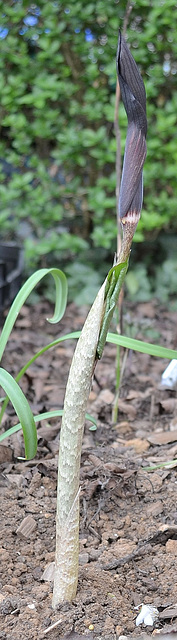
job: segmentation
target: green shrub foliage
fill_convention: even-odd
[[[116,140],[113,126],[115,103],[116,73],[115,60],[118,35],[118,28],[122,28],[126,7],[124,0],[60,0],[38,0],[37,4],[31,4],[25,0],[11,0],[11,2],[0,2],[0,39],[1,45],[0,68],[0,120],[1,124],[0,153],[0,235],[7,240],[17,238],[25,244],[27,264],[32,268],[38,266],[50,266],[51,260],[59,265],[68,263],[72,259],[87,263],[90,269],[98,261],[97,252],[102,265],[107,256],[112,256],[116,247],[116,202],[115,195],[116,177],[115,168]],[[177,227],[176,205],[177,189],[176,173],[177,169],[176,111],[177,97],[177,16],[175,0],[136,0],[128,20],[127,37],[134,57],[140,69],[146,86],[148,126],[148,153],[144,171],[144,202],[142,215],[135,238],[137,242],[149,237],[156,237],[160,230],[175,232]],[[127,124],[126,116],[122,103],[119,112],[119,124],[121,132],[121,147],[123,156]]]

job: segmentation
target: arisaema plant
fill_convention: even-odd
[[[5,369],[0,368],[0,384],[7,395],[6,399],[1,398],[2,405],[0,419],[10,398],[19,419],[19,423],[0,436],[1,441],[22,427],[24,437],[26,458],[35,457],[37,445],[36,421],[63,414],[60,437],[58,474],[56,533],[56,550],[54,580],[53,603],[54,608],[61,602],[66,600],[71,601],[75,596],[77,588],[78,574],[79,532],[79,483],[81,450],[87,402],[95,367],[102,355],[106,340],[128,348],[160,357],[177,358],[177,352],[108,332],[110,324],[123,282],[126,275],[133,236],[141,213],[143,190],[142,172],[146,154],[146,134],[147,130],[145,89],[141,76],[124,38],[120,33],[119,37],[117,59],[117,69],[121,92],[128,119],[128,125],[119,201],[119,212],[122,229],[122,246],[91,308],[81,333],[77,332],[66,335],[45,346],[28,361],[21,369],[15,381]],[[66,390],[63,412],[60,410],[33,417],[30,407],[18,384],[20,379],[27,369],[38,357],[63,340],[79,337],[70,370]],[[59,322],[65,310],[67,295],[67,284],[65,276],[59,269],[41,269],[32,275],[23,286],[12,305],[4,325],[0,339],[0,359],[2,358],[8,339],[22,305],[34,287],[44,276],[51,274],[55,280],[56,290],[56,302],[54,315],[49,322]]]
[[[100,290],[88,315],[76,348],[71,366],[66,390],[60,438],[57,503],[55,572],[54,577],[53,607],[63,600],[72,600],[76,594],[78,575],[79,537],[79,479],[81,448],[87,402],[93,374],[97,361],[102,355],[109,327],[119,295],[127,270],[130,251],[133,237],[140,215],[142,203],[142,173],[146,152],[146,134],[147,130],[146,109],[146,98],[144,84],[134,60],[124,39],[120,33],[119,37],[117,59],[117,69],[121,92],[128,119],[128,126],[120,193],[119,209],[123,235],[120,254],[115,257],[114,264]]]

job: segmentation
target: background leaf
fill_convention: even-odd
[[[115,196],[116,176],[115,167],[116,141],[113,127],[115,103],[116,71],[115,61],[119,26],[122,29],[125,12],[125,1],[105,3],[101,0],[87,3],[83,0],[57,2],[41,0],[29,8],[35,24],[29,24],[28,3],[17,0],[12,6],[0,1],[1,17],[1,49],[0,72],[1,112],[0,166],[1,238],[18,241],[25,249],[25,268],[28,275],[37,267],[50,267],[54,264],[62,265],[71,279],[70,298],[78,295],[77,302],[81,303],[80,290],[84,289],[85,302],[93,300],[95,293],[94,271],[100,286],[110,266],[116,246],[116,200]],[[177,17],[175,0],[163,1],[163,12],[160,0],[154,3],[138,0],[133,5],[127,28],[127,40],[146,86],[148,126],[148,152],[144,170],[144,201],[141,219],[138,225],[131,257],[131,269],[137,263],[144,263],[150,288],[145,295],[168,296],[169,279],[160,289],[159,280],[155,282],[156,267],[171,257],[172,237],[174,244],[174,259],[177,247],[177,222],[176,211],[177,189],[176,173],[177,159],[176,129]],[[125,110],[120,102],[119,121],[121,136],[121,155],[123,159],[127,123]],[[90,276],[88,289],[81,281],[79,269],[72,270],[73,263],[80,266],[87,265]],[[139,276],[139,288],[143,291],[142,279],[146,277]]]

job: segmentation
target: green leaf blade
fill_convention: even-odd
[[[25,453],[26,459],[30,459],[35,457],[37,449],[37,435],[34,418],[28,403],[22,391],[17,383],[9,373],[2,368],[0,368],[0,384],[9,398],[13,405],[19,419],[23,434],[25,446]]]
[[[35,416],[34,415],[34,420],[35,424],[41,421],[42,420],[49,420],[53,418],[60,417],[63,415],[63,409],[57,409],[59,410],[55,410],[42,413]],[[0,435],[0,442],[1,442],[15,433],[19,431],[22,427],[21,423],[18,423]],[[97,420],[92,416],[89,414],[87,412],[85,418],[89,421],[94,425],[94,428],[90,427],[90,430],[96,430],[97,426]],[[50,424],[49,427],[50,429]]]
[[[47,269],[38,269],[35,273],[31,275],[21,288],[12,304],[2,330],[0,338],[0,359],[1,359],[9,337],[20,310],[26,300],[36,285],[47,275],[51,274],[54,279],[56,287],[56,300],[54,313],[53,317],[49,319],[49,322],[55,323],[59,321],[62,317],[64,313],[66,307],[67,297],[67,280],[65,274],[59,269],[53,268]]]
[[[76,331],[65,335],[53,341],[41,349],[23,366],[19,372],[16,377],[16,382],[20,382],[19,381],[25,373],[30,366],[34,363],[36,359],[42,355],[49,349],[56,346],[63,341],[70,339],[77,338],[79,337],[81,332],[80,331]],[[0,398],[0,402],[3,402],[0,413],[0,423],[9,401],[9,400],[8,396],[4,398]]]
[[[48,273],[51,273],[54,279],[56,288],[56,293],[55,310],[52,318],[47,318],[48,322],[53,323],[53,324],[59,322],[63,316],[65,311],[67,299],[67,291],[68,289],[67,284],[67,280],[65,275],[60,269],[54,268],[52,269],[47,269]]]
[[[163,347],[159,345],[155,345],[151,343],[147,343],[142,341],[130,338],[120,335],[112,333],[108,333],[107,337],[107,341],[117,345],[125,347],[125,348],[140,352],[140,353],[144,353],[148,354],[152,356],[170,359],[177,359],[177,351]]]

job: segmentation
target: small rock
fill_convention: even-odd
[[[98,395],[94,392],[96,391],[91,390],[90,392],[89,399],[90,402],[94,402],[96,400],[97,396]]]
[[[169,539],[166,544],[166,552],[169,553],[174,554],[172,555],[177,556],[177,540]]]
[[[16,534],[23,538],[29,538],[34,530],[35,530],[37,526],[36,522],[32,516],[30,515],[29,515],[25,517],[19,526],[16,531]]]
[[[102,542],[107,545],[108,543],[109,535],[109,531],[105,531],[107,532],[103,532],[102,537]]]
[[[33,609],[33,605],[27,605],[24,609],[23,614],[20,614],[19,615],[19,619],[21,618],[22,620],[22,615],[23,615],[23,621],[24,619],[24,618],[29,616],[29,609],[30,611],[30,617],[36,615],[36,609],[35,604]]]
[[[11,581],[12,588],[18,584],[18,579],[14,577],[13,578],[12,576]]]
[[[13,594],[14,592],[14,588],[12,584],[8,585],[10,584],[5,584],[3,587],[4,591],[8,594]],[[12,583],[12,580],[11,581]]]
[[[81,538],[80,541],[80,545],[85,546],[87,543],[87,538]]]
[[[99,395],[99,399],[101,402],[109,405],[110,403],[111,405],[114,399],[114,395],[109,389],[105,389],[101,391]]]
[[[1,606],[1,614],[3,615],[7,615],[11,614],[12,611],[18,607],[18,602],[16,598],[12,597],[7,597],[2,601]]]
[[[40,487],[41,483],[41,474],[38,472],[36,472],[32,478],[29,489],[28,488],[28,493],[31,494],[35,494],[37,488],[38,489]]]
[[[40,566],[36,566],[33,571],[32,574],[34,579],[37,581],[41,580],[41,578],[42,570]]]
[[[104,632],[113,632],[114,634],[114,627],[113,620],[110,616],[106,616],[105,622],[104,625]]]
[[[140,454],[147,450],[148,450],[149,446],[150,446],[148,441],[147,443],[147,440],[138,438],[135,438],[127,441],[127,446],[130,446],[134,448],[136,452],[136,453]]]
[[[55,562],[52,562],[48,564],[44,570],[44,571],[41,577],[41,581],[53,581],[54,577],[54,572]]]
[[[113,545],[112,550],[112,554],[113,554],[118,558],[123,558],[128,555],[132,553],[136,548],[136,544],[131,540],[125,538],[121,538]]]
[[[90,558],[91,561],[95,561],[100,557],[101,553],[102,552],[98,549],[91,549],[89,554]]]
[[[116,636],[117,640],[120,640],[120,638],[124,638],[123,634],[122,636],[123,632],[123,627],[121,625],[117,625],[115,630],[116,632]]]
[[[1,593],[0,594],[0,603],[4,600],[6,596]]]
[[[21,562],[18,562],[17,567],[17,568],[21,573],[26,572],[27,568],[26,569],[26,564]]]
[[[12,449],[8,446],[2,445],[1,443],[0,448],[0,463],[9,462],[11,462],[13,457],[12,454],[13,454]]]
[[[1,548],[0,549],[0,558],[1,562],[5,561],[4,562],[8,561],[9,557],[9,555],[8,551],[6,551],[3,547]]]
[[[89,561],[89,555],[86,551],[85,553],[80,553],[79,556],[79,564],[82,565],[87,564]]]
[[[15,483],[19,488],[22,483],[22,475],[18,474],[9,474],[5,477],[9,477],[8,478],[9,483],[14,485]]]

